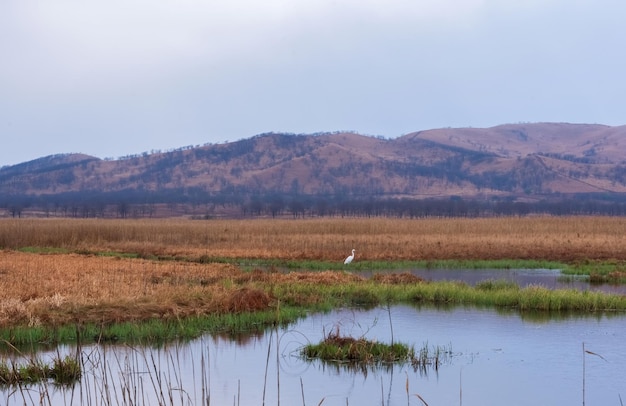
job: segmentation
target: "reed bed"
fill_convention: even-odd
[[[371,260],[384,264],[404,260],[467,259],[497,261],[505,259],[556,260],[575,262],[603,261],[618,269],[626,258],[623,235],[626,219],[597,217],[576,218],[423,219],[419,220],[357,219],[258,220],[251,221],[231,220],[204,221],[179,220],[98,220],[36,219],[0,220],[0,328],[6,341],[15,342],[30,340],[53,341],[84,332],[89,338],[152,337],[190,336],[211,327],[196,321],[218,316],[255,314],[255,318],[240,326],[264,325],[295,317],[307,310],[326,310],[338,306],[371,306],[397,302],[473,304],[540,310],[614,311],[626,309],[626,297],[585,292],[552,292],[540,287],[521,289],[495,283],[475,287],[451,283],[429,284],[400,275],[366,279],[355,273],[341,271],[343,258],[353,248],[357,249],[357,258],[349,270]],[[243,258],[250,264],[275,259],[305,263],[333,264],[333,270],[286,273],[252,267],[244,270],[236,264]],[[127,332],[110,330],[114,326],[130,326]],[[211,319],[218,326],[223,320]]]
[[[305,313],[301,310],[279,307],[277,298],[271,294],[272,278],[263,271],[245,272],[233,265],[214,263],[208,264],[70,254],[37,254],[12,251],[1,251],[0,259],[0,337],[12,342],[45,342],[83,334],[83,339],[105,341],[115,338],[159,339],[164,337],[192,336],[202,330],[233,331],[293,320]],[[248,320],[244,315],[252,313],[256,315]]]
[[[345,219],[335,218],[288,220],[210,220],[206,221],[178,219],[144,220],[69,219],[0,219],[0,248],[13,249],[28,247],[46,247],[71,251],[118,252],[134,253],[143,256],[208,256],[212,258],[277,258],[284,259],[340,261],[355,247],[357,260],[484,259],[530,259],[559,261],[626,260],[626,218],[614,217],[536,217],[514,218],[502,218],[390,219]]]

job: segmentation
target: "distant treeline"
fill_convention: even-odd
[[[552,195],[544,200],[525,202],[497,198],[481,199],[464,199],[457,196],[442,198],[417,199],[413,198],[396,198],[381,196],[318,196],[279,194],[254,195],[242,193],[210,195],[200,190],[181,189],[155,192],[133,190],[107,193],[97,192],[87,192],[37,196],[27,195],[0,196],[0,210],[5,210],[5,216],[20,217],[36,215],[40,216],[86,218],[115,218],[162,217],[170,215],[190,215],[196,218],[229,217],[334,217],[396,217],[407,218],[430,217],[464,217],[523,216],[532,214],[563,215],[601,215],[626,216],[626,194],[608,193],[604,195],[592,194],[561,196]]]

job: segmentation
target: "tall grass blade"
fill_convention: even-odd
[[[269,338],[267,355],[265,368],[264,379],[263,390],[262,401],[262,405],[265,405],[266,390],[267,386],[267,381],[269,365],[270,356],[272,343],[273,335],[273,329],[272,331],[271,329]]]
[[[418,394],[414,394],[414,396],[418,398],[425,406],[428,406],[428,403]]]

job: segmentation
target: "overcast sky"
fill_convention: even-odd
[[[345,130],[393,138],[414,131],[445,127],[486,127],[507,123],[550,121],[626,125],[626,51],[626,2],[622,0],[110,0],[4,0],[0,2],[0,167],[54,154],[77,152],[108,159],[145,152],[243,139],[266,131],[304,133]]]

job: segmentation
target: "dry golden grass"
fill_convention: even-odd
[[[198,264],[161,263],[156,261],[120,259],[109,257],[70,255],[44,255],[5,251],[0,253],[0,288],[3,292],[0,304],[0,326],[27,324],[32,326],[40,324],[56,325],[85,320],[97,322],[123,321],[153,317],[171,317],[188,315],[192,308],[199,312],[210,311],[226,297],[225,289],[214,282],[237,275],[240,271],[232,266],[217,264],[202,267]]]
[[[35,254],[0,250],[0,328],[22,325],[35,326],[58,326],[73,323],[104,323],[147,320],[152,318],[171,319],[197,315],[262,310],[269,310],[274,303],[272,298],[260,286],[286,282],[311,283],[340,283],[358,278],[347,274],[326,272],[311,274],[283,274],[258,271],[244,272],[233,265],[212,263],[204,264],[184,262],[146,260],[71,254]]]
[[[458,219],[344,219],[336,218],[293,220],[219,220],[211,221],[171,220],[94,220],[40,219],[0,220],[0,248],[38,247],[59,247],[74,251],[78,250],[130,252],[148,255],[231,257],[327,260],[341,260],[355,247],[358,259],[374,260],[465,259],[534,259],[568,261],[591,259],[626,259],[626,219],[618,217],[534,217],[530,218]]]
[[[395,220],[383,219],[232,220],[206,221],[172,220],[0,220],[0,328],[18,325],[57,325],[79,322],[118,322],[261,309],[273,304],[267,286],[280,283],[334,284],[358,280],[356,276],[338,272],[278,274],[259,271],[245,273],[233,265],[213,263],[203,264],[184,261],[162,261],[77,254],[37,254],[14,251],[24,247],[53,247],[65,249],[69,252],[106,251],[141,253],[146,256],[159,255],[195,257],[243,257],[342,261],[352,248],[357,249],[357,260],[434,259],[536,259],[569,261],[607,259],[626,260],[626,219],[601,217],[545,218],[452,219]],[[386,280],[381,283],[395,283],[399,281]]]

